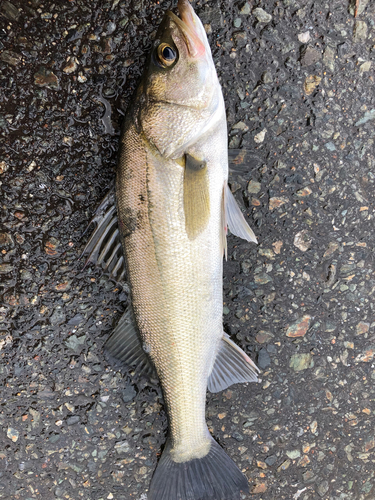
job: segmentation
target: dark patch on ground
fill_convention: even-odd
[[[262,365],[262,384],[234,387],[221,394],[208,395],[207,414],[210,430],[248,477],[252,496],[264,499],[374,499],[374,388],[375,324],[373,299],[375,290],[374,236],[375,4],[361,0],[357,3],[357,18],[346,2],[293,0],[253,2],[210,1],[197,4],[197,11],[206,23],[227,106],[230,148],[246,148],[252,152],[251,168],[236,166],[230,177],[232,191],[245,208],[260,243],[255,247],[230,236],[224,278],[226,331]],[[127,295],[104,277],[77,260],[84,243],[79,239],[99,202],[113,181],[122,117],[141,74],[153,35],[170,2],[122,1],[105,2],[81,0],[67,2],[11,0],[0,5],[0,193],[1,199],[0,260],[1,376],[0,439],[0,498],[29,499],[33,498],[145,500],[149,482],[166,435],[166,421],[159,388],[110,369],[101,349],[124,307]],[[111,103],[112,118],[106,117],[102,97]]]

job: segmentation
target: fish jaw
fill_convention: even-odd
[[[181,19],[170,11],[166,13],[179,28],[184,38],[190,57],[195,58],[201,58],[205,55],[207,48],[204,42],[206,37],[205,34],[202,38],[202,31],[203,27],[198,17],[197,17],[188,0],[179,0],[178,6],[181,17]]]
[[[193,8],[188,0],[179,0],[178,7],[182,20],[196,35],[201,40],[205,47],[205,53],[211,55],[211,51],[210,46],[208,42],[206,32],[204,27],[201,21],[195,12]]]

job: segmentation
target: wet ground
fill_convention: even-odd
[[[230,237],[228,262],[224,265],[225,329],[262,369],[262,383],[235,387],[207,398],[207,417],[211,432],[248,477],[251,494],[242,498],[276,499],[373,499],[375,495],[374,385],[375,381],[375,261],[374,257],[375,123],[375,3],[370,1],[273,0],[232,2],[209,0],[195,5],[206,27],[226,100],[230,147],[249,150],[247,163],[231,170],[230,185],[259,239],[258,247]],[[164,11],[172,4],[165,1],[69,1],[11,0],[0,4],[0,189],[1,211],[0,244],[0,373],[2,392],[0,411],[0,499],[87,499],[144,500],[167,430],[159,386],[113,370],[104,357],[102,347],[125,307],[127,293],[93,268],[83,269],[78,259],[86,238],[80,239],[91,216],[114,179],[121,119],[143,69],[148,48]]]

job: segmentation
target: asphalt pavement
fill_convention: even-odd
[[[207,418],[210,431],[248,478],[250,493],[242,499],[277,500],[362,500],[375,498],[375,390],[375,242],[374,219],[375,166],[375,3],[371,1],[317,0],[207,1],[194,3],[208,33],[227,108],[229,148],[242,151],[246,159],[233,152],[229,185],[258,239],[257,246],[230,236],[224,272],[224,323],[226,332],[257,362],[262,371],[260,384],[236,385],[222,393],[207,395]],[[167,423],[160,389],[156,381],[136,378],[113,367],[103,355],[103,345],[126,306],[128,291],[79,258],[88,236],[83,234],[91,217],[114,180],[121,122],[145,64],[146,56],[164,11],[176,4],[166,1],[13,0],[0,3],[0,382],[0,499],[146,500],[148,486],[166,437]]]

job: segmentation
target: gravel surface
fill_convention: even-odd
[[[260,241],[257,247],[230,236],[227,262],[224,267],[225,329],[262,369],[261,384],[237,385],[207,399],[207,418],[211,432],[249,478],[250,493],[242,498],[301,500],[374,499],[375,325],[375,261],[374,257],[375,127],[375,3],[370,1],[275,0],[233,2],[210,0],[196,3],[196,9],[206,26],[226,101],[230,147],[250,150],[249,159],[231,170],[230,185]],[[137,380],[112,368],[103,355],[103,346],[126,305],[127,292],[78,259],[87,237],[81,237],[98,203],[113,182],[122,117],[141,74],[154,32],[170,2],[149,0],[71,1],[12,0],[0,3],[0,189],[1,211],[0,240],[0,376],[2,391],[0,410],[0,499],[37,499],[144,500],[168,428],[159,387],[155,381]]]

